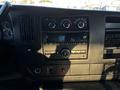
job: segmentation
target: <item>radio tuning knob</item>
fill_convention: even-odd
[[[63,58],[68,58],[69,57],[71,53],[69,49],[62,49],[60,52],[61,56],[65,57]]]

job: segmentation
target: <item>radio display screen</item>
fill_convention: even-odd
[[[68,34],[47,34],[46,37],[46,42],[49,43],[69,43],[82,42],[86,42],[87,40],[87,36],[88,38],[87,34],[83,33],[82,34],[80,33],[73,33],[75,34],[71,33],[73,34],[69,33],[70,34],[66,33]]]

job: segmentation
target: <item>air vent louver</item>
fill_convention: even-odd
[[[19,18],[19,22],[20,36],[21,41],[29,42],[37,40],[40,40],[40,19],[37,15],[36,17],[34,16],[29,16],[25,15],[27,16],[20,16]]]
[[[21,17],[20,20],[20,32],[21,40],[24,41],[30,41],[35,39],[35,35],[34,37],[35,34],[34,33],[33,22],[31,17],[25,16],[23,17]]]
[[[105,35],[105,47],[119,47],[120,45],[120,17],[106,17],[106,22]]]
[[[104,51],[104,59],[119,58],[120,58],[120,17],[106,17],[106,23],[105,32],[105,36]]]

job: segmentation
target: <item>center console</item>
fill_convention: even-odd
[[[88,58],[88,54],[89,38],[89,19],[90,18],[81,16],[82,17],[44,17],[42,20],[42,33],[43,39],[42,37],[43,43],[43,49],[44,55],[52,59],[82,59],[86,59]]]

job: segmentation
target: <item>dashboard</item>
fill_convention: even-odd
[[[119,63],[120,57],[120,13],[118,12],[93,11],[81,10],[64,9],[54,8],[41,7],[29,6],[22,6],[16,5],[18,6],[12,6],[11,10],[9,13],[9,17],[2,22],[1,25],[2,29],[0,35],[1,41],[7,41],[11,45],[15,47],[17,60],[22,70],[29,78],[41,80],[62,80],[65,82],[84,81],[107,80],[119,79],[120,73]]]

